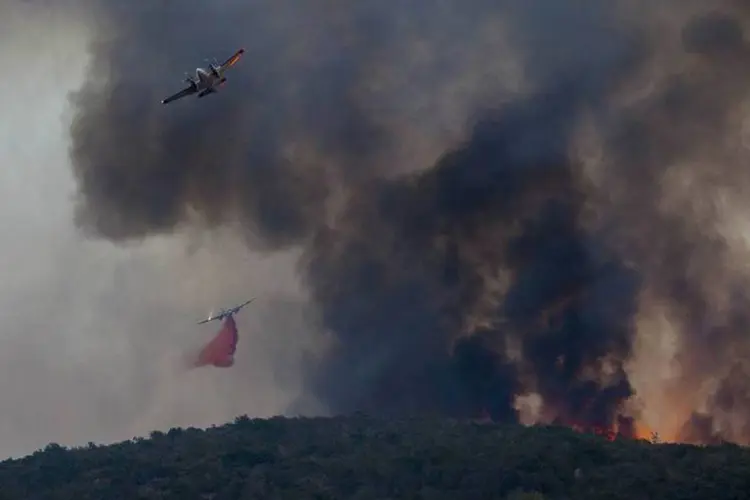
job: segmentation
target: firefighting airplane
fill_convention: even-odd
[[[198,93],[198,98],[201,98],[212,93],[216,93],[218,88],[226,82],[225,71],[236,64],[244,53],[245,49],[241,49],[236,52],[228,59],[220,65],[210,63],[208,69],[202,68],[196,68],[194,78],[186,73],[185,81],[190,84],[188,87],[162,100],[161,104],[167,104],[174,101],[193,94]]]
[[[241,309],[256,299],[252,298],[244,303],[229,309],[223,309],[215,315],[209,313],[209,317],[203,320],[198,322],[198,324],[203,324],[209,322],[209,321],[220,320],[226,317],[231,316],[237,313]]]

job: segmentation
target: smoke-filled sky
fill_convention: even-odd
[[[0,456],[27,453],[52,441],[70,445],[124,439],[175,425],[209,425],[245,413],[264,416],[281,413],[299,392],[296,373],[308,323],[305,299],[295,275],[293,251],[264,256],[252,255],[230,229],[207,233],[185,229],[172,236],[145,240],[119,247],[105,241],[84,238],[74,224],[73,209],[76,191],[68,154],[72,110],[67,93],[82,85],[90,58],[87,45],[95,34],[88,18],[62,3],[40,9],[21,3],[0,6],[0,63],[7,68],[24,68],[17,79],[0,83],[0,102],[4,111],[0,124],[0,191],[2,195],[0,260],[4,265],[0,296]],[[260,298],[236,317],[243,334],[236,355],[243,360],[230,370],[198,370],[182,373],[182,357],[194,353],[219,327],[218,322],[199,326],[194,323],[215,308],[237,304],[256,294]]]
[[[4,235],[3,259],[16,262],[2,288],[3,362],[1,447],[26,450],[44,443],[122,438],[145,429],[226,419],[237,413],[369,411],[384,414],[430,413],[469,417],[487,410],[497,419],[607,426],[631,421],[668,439],[749,441],[748,297],[746,97],[750,88],[747,6],[737,0],[635,1],[501,1],[381,2],[293,1],[133,2],[93,0],[38,9],[30,2],[2,8],[40,30],[3,30],[2,61],[28,60],[30,85],[3,89],[4,118]],[[242,339],[231,371],[171,372],[172,359],[201,337],[190,321],[213,305],[240,302],[250,293],[264,298],[238,320]],[[158,101],[182,87],[181,76],[209,58],[223,59],[242,46],[247,51],[220,92],[200,100],[188,98],[163,107]]]

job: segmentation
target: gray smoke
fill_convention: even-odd
[[[94,12],[81,9],[81,2],[63,1],[43,4],[35,2],[0,2],[0,64],[19,72],[19,77],[0,82],[0,105],[5,112],[0,120],[0,234],[0,260],[4,263],[0,295],[0,456],[28,453],[53,441],[67,445],[120,440],[176,425],[208,425],[246,412],[261,416],[281,413],[299,393],[299,354],[311,338],[307,307],[293,267],[299,252],[281,252],[267,258],[249,253],[241,238],[226,229],[202,233],[188,229],[128,245],[85,240],[74,225],[72,202],[77,189],[68,158],[72,110],[67,95],[84,82],[89,38],[96,28]],[[180,358],[198,349],[215,331],[215,323],[198,327],[194,322],[214,307],[230,305],[254,294],[260,298],[236,318],[242,334],[237,356],[246,361],[230,370],[197,370],[185,373],[178,370]]]
[[[335,413],[360,409],[387,414],[430,412],[466,416],[486,409],[496,418],[527,420],[518,396],[542,399],[530,419],[607,426],[633,419],[651,422],[673,438],[695,411],[709,414],[711,431],[731,440],[748,441],[747,429],[732,419],[747,409],[742,364],[747,354],[744,214],[749,184],[744,168],[744,103],[750,82],[744,33],[750,14],[741,2],[578,2],[575,7],[553,1],[351,3],[270,1],[130,4],[103,0],[94,3],[100,30],[91,49],[90,77],[76,94],[71,153],[79,197],[77,222],[89,234],[121,242],[174,231],[184,224],[216,226],[238,222],[250,250],[270,252],[301,247],[300,272],[333,345],[305,366],[309,392]],[[205,57],[223,57],[242,45],[248,50],[218,95],[159,106],[159,100],[178,89],[180,75]],[[664,401],[680,399],[698,385],[702,388],[680,411],[680,423],[663,421]],[[654,357],[647,346],[672,334],[673,352]],[[652,367],[673,366],[656,379]],[[660,317],[669,328],[651,328]]]

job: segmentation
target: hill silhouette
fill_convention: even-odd
[[[750,450],[731,444],[703,447],[620,439],[610,442],[604,438],[559,427],[528,427],[422,418],[385,420],[356,415],[347,417],[250,419],[243,416],[228,424],[207,429],[174,429],[116,444],[68,449],[52,443],[33,455],[0,463],[0,500],[74,499],[78,500],[159,499],[298,499],[461,499],[639,499],[724,500],[748,498],[750,490]]]

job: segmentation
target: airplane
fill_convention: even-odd
[[[236,52],[222,64],[209,63],[208,69],[198,67],[195,71],[195,78],[186,73],[185,81],[189,83],[188,87],[162,100],[161,103],[166,104],[190,95],[197,93],[199,99],[212,93],[216,93],[218,88],[226,82],[225,71],[237,63],[245,51],[243,47]]]
[[[229,309],[222,309],[217,315],[210,314],[208,318],[198,322],[198,324],[203,324],[215,320],[220,320],[227,317],[231,316],[235,314],[241,309],[250,303],[255,300],[255,297],[244,303]]]

